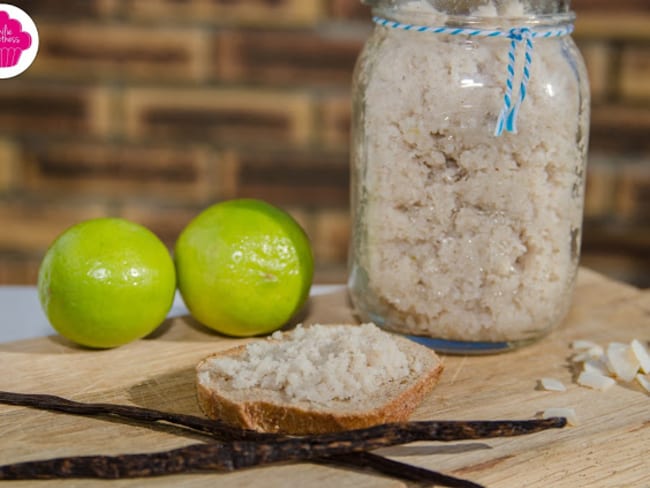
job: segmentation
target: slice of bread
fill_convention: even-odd
[[[384,331],[371,324],[362,325],[317,325],[274,334],[271,338],[254,342],[209,356],[197,365],[197,394],[200,407],[208,417],[222,420],[232,425],[264,432],[279,432],[289,434],[312,434],[367,427],[388,422],[405,421],[436,384],[443,369],[442,363],[434,351],[402,337]]]

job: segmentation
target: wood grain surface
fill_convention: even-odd
[[[590,339],[603,344],[611,341],[650,340],[650,293],[605,278],[586,269],[581,269],[571,312],[566,321],[550,335],[533,345],[516,351],[490,356],[444,356],[445,370],[438,386],[415,413],[415,419],[529,419],[548,407],[574,407],[581,422],[578,426],[517,438],[445,443],[423,442],[378,451],[395,459],[462,477],[493,487],[650,487],[650,396],[635,384],[617,385],[603,393],[575,385],[569,361],[571,340]],[[200,415],[195,398],[194,367],[203,356],[244,342],[213,334],[187,316],[168,321],[151,337],[116,349],[99,351],[81,349],[57,336],[0,344],[0,390],[55,394],[81,401],[114,402]],[[163,426],[154,430],[103,419],[78,417],[0,404],[0,463],[7,463],[58,456],[96,454],[118,454],[162,450],[196,442],[192,438],[175,435],[174,428]],[[368,472],[303,463],[251,469],[229,474],[198,474],[110,482],[111,486],[270,487],[298,486],[365,487],[398,487],[406,484]],[[337,323],[354,321],[343,287],[312,298],[304,322]],[[60,481],[2,482],[1,486],[106,486],[106,481],[66,480]],[[567,392],[540,391],[536,382],[542,377],[555,377],[567,385]]]

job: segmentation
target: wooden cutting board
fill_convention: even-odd
[[[616,386],[604,393],[576,386],[569,363],[571,340],[590,339],[603,344],[613,341],[650,340],[650,291],[642,291],[581,268],[572,310],[565,323],[548,337],[527,348],[499,355],[474,357],[444,356],[445,368],[440,384],[414,415],[418,419],[503,419],[530,418],[551,406],[575,407],[581,425],[517,438],[445,443],[422,442],[379,451],[398,460],[460,476],[493,487],[650,487],[650,396],[634,384]],[[200,415],[194,396],[193,367],[205,355],[244,342],[221,337],[186,317],[168,320],[154,336],[113,350],[91,351],[78,348],[57,336],[0,345],[0,390],[57,394],[77,400],[123,403],[177,412]],[[93,418],[84,418],[0,404],[0,463],[7,463],[58,456],[90,454],[118,454],[169,449],[197,441],[176,435],[167,427],[156,430]],[[183,475],[161,478],[114,481],[111,486],[265,486],[398,487],[406,484],[371,473],[304,463],[251,469],[231,474]],[[321,296],[312,297],[305,323],[354,322],[343,287]],[[2,482],[0,486],[105,486],[107,482],[68,481]],[[549,392],[536,389],[540,377],[555,377],[567,385],[567,392]]]

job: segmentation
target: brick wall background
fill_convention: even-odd
[[[318,282],[344,282],[349,228],[348,205],[348,146],[350,77],[354,61],[370,29],[369,10],[354,0],[16,0],[12,1],[33,16],[41,34],[40,51],[32,67],[18,78],[0,81],[0,284],[34,284],[41,257],[50,241],[69,225],[86,218],[108,215],[123,216],[148,226],[170,246],[189,219],[203,208],[220,199],[249,196],[265,199],[290,211],[306,229],[315,246]],[[650,2],[646,0],[573,0],[578,16],[576,36],[588,65],[593,93],[593,120],[582,263],[615,277],[650,287]]]

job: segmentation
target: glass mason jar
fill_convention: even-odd
[[[579,259],[589,121],[589,88],[583,60],[569,34],[574,16],[565,0],[365,0],[372,6],[376,26],[357,62],[354,78],[351,159],[351,201],[353,224],[348,287],[358,317],[414,338],[443,352],[476,353],[507,350],[537,340],[563,320],[569,308]]]

